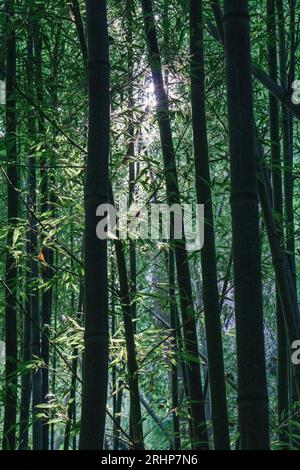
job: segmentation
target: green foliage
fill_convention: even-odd
[[[16,4],[15,22],[17,29],[17,141],[18,153],[16,160],[20,182],[18,190],[20,215],[13,232],[11,246],[7,246],[7,191],[4,105],[0,103],[0,253],[0,281],[5,275],[5,254],[11,252],[18,267],[18,334],[17,395],[20,408],[22,378],[48,367],[39,356],[24,362],[24,326],[32,291],[37,288],[40,299],[47,291],[52,293],[52,319],[47,334],[50,338],[49,396],[36,406],[36,417],[53,429],[57,448],[62,448],[66,424],[70,424],[70,441],[78,439],[82,388],[82,356],[84,352],[84,311],[79,302],[83,279],[83,264],[84,187],[88,119],[86,73],[73,16],[65,0],[27,0]],[[111,134],[110,173],[116,201],[120,194],[128,194],[128,165],[134,161],[136,171],[135,188],[139,200],[165,202],[165,181],[159,132],[156,123],[155,101],[147,56],[139,2],[135,1],[132,50],[134,66],[134,104],[129,107],[127,96],[128,85],[127,48],[124,2],[108,0],[111,79]],[[179,344],[179,351],[175,351],[169,320],[169,285],[166,259],[169,243],[137,240],[135,244],[137,267],[137,291],[131,299],[137,310],[135,343],[137,351],[141,396],[152,412],[142,404],[143,421],[146,447],[150,449],[168,449],[172,440],[172,405],[170,395],[170,378],[172,366],[178,365],[179,406],[177,412],[180,418],[182,448],[189,448],[189,411],[185,395],[182,362],[195,361]],[[231,442],[234,449],[239,437],[236,401],[237,373],[236,365],[233,279],[231,262],[230,176],[224,62],[223,49],[211,35],[208,26],[214,22],[209,2],[204,2],[204,28],[208,141],[216,236],[218,284],[222,307],[221,316]],[[155,10],[164,70],[168,75],[170,110],[182,202],[196,202],[191,122],[188,13],[186,0],[167,2],[168,43],[166,47],[163,0],[156,0]],[[299,411],[293,402],[283,425],[287,440],[281,443],[277,414],[277,370],[276,315],[274,274],[264,225],[260,214],[265,333],[272,445],[273,449],[285,448],[300,449]],[[130,433],[127,358],[118,276],[113,245],[110,241],[109,246],[110,329],[108,410],[113,415],[115,399],[123,392],[122,406],[115,418],[121,417],[122,432]],[[38,252],[34,254],[34,261],[38,267],[38,279],[31,279],[28,252],[28,155],[35,155],[37,179],[35,218],[37,226]],[[254,0],[250,2],[252,23],[251,28],[253,62],[260,68],[267,70],[265,2]],[[207,371],[200,261],[200,252],[193,252],[189,256],[204,384]],[[27,72],[28,33],[34,22],[38,20],[42,33],[42,71],[44,90],[43,102],[38,101],[36,80]],[[269,172],[271,169],[268,106],[268,91],[254,79],[254,109]],[[43,159],[46,163],[52,207],[41,214],[41,188]],[[43,266],[38,254],[49,247],[54,253],[50,279],[43,279]],[[296,184],[299,177],[299,124],[294,122],[294,177]],[[4,339],[4,288],[0,288],[0,340]],[[131,138],[128,132],[129,123],[133,125],[136,151],[133,159],[126,155]],[[114,423],[108,416],[106,425],[108,445],[113,446]],[[5,15],[2,1],[0,5],[0,38],[3,45],[5,34]],[[299,266],[299,221],[295,217],[296,262]],[[294,185],[294,213],[299,213],[299,184]],[[4,80],[5,60],[0,50],[0,80]],[[38,133],[38,120],[43,115],[45,127],[44,137]],[[76,370],[77,379],[75,396],[71,397],[72,375]],[[34,135],[30,134],[28,123],[32,113],[35,119]],[[127,447],[128,441],[121,432],[120,447]],[[3,406],[5,390],[1,379],[0,400]],[[129,243],[125,241],[125,257],[129,261]],[[79,1],[82,15],[85,20],[85,2]],[[176,304],[179,309],[179,293],[175,285]],[[29,447],[33,446],[29,418]],[[207,396],[208,422],[210,418],[209,396]],[[0,376],[4,376],[4,366],[0,363]],[[289,1],[284,3],[288,19]],[[30,64],[30,70],[34,76],[35,64]],[[47,331],[46,325],[41,325],[41,333]],[[4,420],[1,406],[0,423]],[[295,70],[299,76],[299,60]],[[112,383],[115,374],[117,384]]]

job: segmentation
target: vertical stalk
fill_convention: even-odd
[[[127,355],[127,364],[130,400],[130,421],[133,446],[134,449],[140,450],[144,449],[143,427],[141,410],[139,386],[139,370],[137,361],[132,313],[131,309],[130,296],[124,249],[123,241],[118,238],[114,242],[119,276],[120,290],[120,298],[122,306]],[[110,201],[113,206],[114,204],[114,200],[112,190],[110,186]],[[118,231],[116,236],[119,237]]]
[[[215,240],[212,199],[207,134],[205,96],[205,80],[203,34],[202,0],[190,0],[190,42],[191,64],[191,94],[193,137],[196,183],[197,203],[205,206],[204,246],[201,251],[201,260],[205,322],[211,402],[212,410],[212,421],[215,450],[230,449],[230,442],[223,354],[217,275]]]
[[[5,268],[5,282],[7,286],[5,290],[5,342],[6,346],[5,361],[5,394],[4,413],[3,436],[3,450],[7,449],[11,450],[15,450],[16,426],[17,390],[17,375],[16,373],[17,363],[17,278],[18,272],[17,263],[13,253],[13,235],[16,227],[18,215],[18,195],[16,190],[19,184],[18,180],[17,163],[17,152],[16,131],[17,127],[16,116],[16,100],[15,91],[16,69],[16,42],[14,10],[15,3],[14,0],[7,0],[5,4],[6,18],[6,107],[5,111],[6,127],[5,143],[6,147],[7,171],[8,180],[7,189],[7,219],[8,223],[7,244],[7,250]]]
[[[171,245],[169,249],[168,264],[169,286],[170,319],[170,325],[171,329],[174,333],[173,344],[174,360],[171,365],[171,394],[173,426],[173,430],[174,442],[173,441],[174,450],[179,450],[181,447],[180,424],[179,419],[179,408],[178,385],[178,361],[179,357],[177,331],[178,326],[177,321],[177,311],[175,289],[175,264],[174,251]]]
[[[42,249],[45,262],[42,271],[42,276],[45,287],[42,293],[42,327],[43,331],[41,341],[41,357],[44,363],[42,371],[42,397],[44,401],[47,401],[49,390],[49,336],[50,332],[49,327],[51,319],[51,301],[52,289],[47,285],[50,280],[51,273],[49,268],[52,263],[53,253],[46,245]],[[40,115],[38,121],[38,127],[39,139],[42,145],[42,150],[40,176],[41,210],[41,216],[45,217],[50,208],[49,201],[49,190],[47,164],[47,159],[45,149],[45,126],[44,117]],[[36,78],[36,95],[39,106],[43,106],[44,96],[43,84],[42,47],[42,38],[39,21],[35,20],[33,32],[34,43]],[[49,442],[49,426],[45,425],[42,429],[43,450],[48,450]],[[45,234],[42,234],[42,244],[45,237]]]
[[[56,379],[57,357],[57,353],[55,349],[53,350],[52,359],[52,393],[55,394],[56,388]],[[59,299],[57,286],[56,286],[54,294],[54,303],[53,301],[54,307],[53,311],[54,321],[54,331],[57,331],[57,321],[58,299]],[[53,423],[51,424],[50,439],[50,450],[54,450],[55,442],[55,424]]]
[[[288,408],[288,375],[287,338],[278,288],[276,285],[276,306],[277,328],[278,367],[277,385],[278,395],[278,420],[280,427],[279,438],[282,442],[286,440],[287,434],[283,424],[286,421]],[[279,112],[277,99],[273,95],[269,94],[269,109],[270,131],[271,149],[273,193],[274,207],[276,214],[278,237],[283,244],[283,212],[282,189],[281,159],[280,148],[279,117]],[[277,54],[276,35],[277,31],[276,24],[275,0],[267,0],[267,17],[268,51],[269,75],[273,80],[277,81]]]
[[[194,449],[199,448],[208,449],[208,441],[201,378],[195,315],[192,294],[191,279],[185,241],[184,237],[183,240],[174,240],[174,244],[178,284],[180,297],[185,349],[187,363],[187,372],[191,413],[193,422],[193,434],[192,445]],[[157,114],[164,164],[167,199],[169,205],[180,204],[180,195],[178,182],[174,148],[171,127],[168,102],[163,82],[162,68],[152,4],[152,0],[141,0],[144,20],[145,35],[147,40],[148,50],[156,101]]]
[[[84,285],[85,317],[85,330],[84,341],[85,345],[81,425],[79,448],[83,450],[97,450],[102,449],[104,444],[105,422],[108,376],[108,296],[107,273],[107,240],[101,240],[97,238],[96,231],[97,220],[96,213],[97,206],[108,203],[108,175],[110,118],[109,69],[109,53],[107,23],[107,2],[103,0],[87,0],[88,72],[89,94],[89,116],[88,151],[85,190],[85,228],[84,251],[85,277]]]
[[[68,407],[68,420],[66,424],[65,430],[64,443],[64,451],[68,451],[70,444],[70,434],[72,425],[76,411],[76,390],[77,380],[78,358],[78,347],[74,347],[72,355],[73,356],[72,363],[72,374],[71,381],[70,394],[69,399],[70,403]],[[77,321],[80,321],[82,316],[83,298],[83,287],[81,283],[79,294],[77,316]],[[73,301],[73,305],[75,305]]]
[[[30,284],[31,288],[30,297],[30,313],[32,321],[31,329],[32,351],[32,357],[36,360],[40,359],[41,353],[40,321],[38,279],[39,278],[37,257],[38,255],[38,240],[37,236],[38,230],[38,226],[35,214],[37,210],[36,181],[36,159],[33,147],[28,159],[29,171],[28,179],[29,193],[29,197],[30,203],[28,216],[30,231]],[[42,403],[42,373],[39,367],[32,374],[32,407],[33,413],[32,442],[33,450],[42,450],[42,424],[41,420],[36,418],[36,410],[35,406]],[[29,120],[29,133],[33,141],[36,142],[36,131],[35,120]],[[35,83],[38,77],[35,74]],[[28,34],[33,34],[29,30]]]
[[[19,434],[19,450],[28,450],[29,444],[29,426],[30,410],[31,388],[31,375],[28,371],[24,371],[21,377],[21,392],[20,411]],[[25,279],[26,287],[26,299],[24,307],[26,314],[23,321],[22,354],[22,360],[24,364],[28,363],[31,359],[31,332],[30,309],[30,302],[29,297],[30,289],[28,288],[30,280],[30,262],[28,254],[29,254],[29,242],[27,242],[26,252],[27,250],[27,266]]]
[[[132,0],[126,0],[127,31],[126,32],[127,41],[128,49],[127,47],[128,65],[128,107],[129,113],[128,117],[129,121],[128,132],[129,142],[127,154],[130,160],[129,167],[129,207],[134,201],[135,179],[135,164],[134,159],[135,155],[134,138],[134,124],[133,120],[134,118],[133,114],[134,102],[134,91],[133,78],[134,70],[133,45],[132,31],[133,27],[133,8],[134,6]],[[133,300],[136,292],[136,253],[135,242],[130,239],[129,244],[130,277],[130,295]],[[134,331],[136,331],[136,302],[132,302],[131,307]]]
[[[290,198],[285,207],[286,241],[288,259],[291,267],[291,273],[292,281],[296,295],[297,297],[297,278],[296,267],[295,244],[295,232],[294,209],[293,205],[294,199],[294,176],[293,171],[294,157],[293,153],[294,143],[294,117],[292,113],[289,113],[290,146],[291,168],[287,169],[289,173],[288,177],[286,198]],[[291,89],[293,83],[296,78],[295,72],[296,66],[296,54],[297,50],[296,35],[296,0],[290,0],[289,5],[289,40],[290,62],[288,77],[288,89]],[[295,411],[299,417],[297,393],[296,385],[293,376],[292,367],[290,363],[290,401],[291,411],[292,415]],[[298,435],[299,433],[298,429],[292,428],[290,435]]]
[[[32,289],[31,268],[31,258],[32,250],[30,245],[31,241],[30,214],[28,210],[27,213],[29,229],[28,228],[27,255],[26,288],[28,296],[25,307],[27,314],[24,319],[23,348],[23,361],[26,362],[31,359],[31,315],[30,306]],[[31,374],[27,373],[22,376],[22,386],[20,412],[20,426],[19,449],[28,449],[28,436],[31,387]],[[28,93],[31,93],[34,85],[33,83],[31,71],[33,64],[33,46],[32,35],[30,31],[28,31],[27,48],[27,65],[26,69],[27,75],[27,85]],[[31,207],[32,199],[31,201],[32,193],[30,171],[32,164],[30,153],[33,149],[29,145],[29,153],[28,162],[29,172],[27,184],[27,192],[28,190],[27,203],[28,207]],[[28,134],[32,137],[34,137],[34,126],[35,126],[33,109],[28,111]]]
[[[249,17],[248,0],[224,0],[224,29],[227,77],[231,176],[231,201],[235,298],[236,330],[238,373],[238,396],[239,426],[242,449],[269,449],[268,400],[264,343],[260,247],[256,170],[253,105],[252,98]]]

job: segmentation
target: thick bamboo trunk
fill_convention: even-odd
[[[96,233],[97,218],[96,213],[97,206],[108,203],[108,170],[109,148],[110,112],[109,79],[109,53],[107,23],[107,6],[105,0],[87,0],[88,66],[89,98],[89,117],[88,150],[85,192],[85,232],[84,247],[85,281],[84,289],[85,295],[85,342],[82,411],[79,448],[83,450],[87,449],[94,450],[102,449],[104,444],[105,421],[107,394],[108,372],[108,297],[107,274],[107,241],[98,239]]]
[[[231,200],[235,302],[238,373],[238,393],[239,427],[242,449],[269,449],[268,400],[264,343],[260,247],[256,169],[251,72],[249,17],[248,0],[224,0],[224,29],[227,77],[231,174]]]

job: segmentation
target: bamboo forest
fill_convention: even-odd
[[[174,457],[203,451],[300,450],[300,185],[300,1],[291,0],[0,0],[0,451],[97,451],[112,456],[164,452]]]

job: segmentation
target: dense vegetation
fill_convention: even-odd
[[[300,354],[292,356],[300,337],[298,260],[299,244],[299,95],[296,81],[299,77],[300,5],[294,0],[143,0],[1,0],[0,5],[0,160],[0,223],[0,323],[1,353],[0,416],[2,449],[54,450],[99,449],[300,449]],[[136,206],[127,224],[140,215],[140,204],[204,204],[204,247],[190,250],[184,236],[178,239],[173,216],[169,221],[169,236],[124,238],[120,227],[106,239],[97,238],[96,227],[105,214],[96,213],[100,204],[118,205],[121,195]]]

